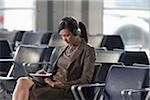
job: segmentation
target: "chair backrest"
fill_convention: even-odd
[[[121,54],[125,51],[120,50],[114,51],[106,50],[96,49],[96,62],[106,62],[115,63],[119,61]]]
[[[5,28],[0,28],[0,32],[7,31],[9,30]]]
[[[14,40],[16,33],[17,32],[9,31],[2,31],[4,32],[0,32],[0,39],[7,40],[12,43]]]
[[[36,45],[44,44],[48,44],[51,36],[51,33],[45,33],[31,32],[25,32],[21,42],[21,44],[25,44]]]
[[[50,39],[53,33],[51,32],[45,32],[42,38],[41,44],[49,44]]]
[[[100,47],[105,47],[108,49],[106,50],[120,49],[124,49],[124,44],[120,35],[104,35],[103,39],[100,45]]]
[[[6,40],[0,40],[0,59],[12,59],[12,53],[11,46],[10,46],[8,41]],[[9,70],[12,64],[11,62],[0,62],[0,74],[1,76],[5,76]]]
[[[100,34],[96,35],[89,35],[88,37],[89,45],[90,43],[93,47],[98,48],[99,48],[100,45],[103,39],[104,35]]]
[[[18,46],[22,40],[23,34],[24,36],[25,31],[13,31],[17,33],[16,34],[14,38],[12,46],[13,50],[14,52],[17,46],[18,48]]]
[[[117,63],[103,62],[96,62],[97,65],[99,65],[99,67],[96,67],[96,72],[94,74],[92,82],[97,83],[97,82],[100,83],[105,83],[106,79],[106,77],[111,66],[114,65],[122,65],[122,64],[118,62],[119,63],[115,62]]]
[[[113,65],[110,69],[107,76],[106,80],[105,93],[105,99],[103,100],[124,100],[122,96],[121,95],[121,90],[126,89],[140,89],[144,87],[146,87],[147,84],[145,84],[147,75],[149,74],[149,68],[145,67],[137,67],[133,66],[135,67],[129,66],[124,67],[117,65]],[[137,94],[135,97],[135,100],[141,100],[141,94]]]
[[[53,65],[57,58],[58,58],[59,52],[61,48],[61,46],[55,46],[55,47],[51,55],[49,62],[52,66],[49,67],[52,67],[47,69],[46,68],[47,72],[52,72],[52,71],[54,67]]]
[[[3,58],[7,59],[13,56],[11,56],[12,51],[11,47],[8,41],[6,40],[0,40],[0,59],[5,59]]]
[[[126,51],[122,53],[120,57],[119,62],[122,62],[126,65],[133,65],[134,63],[141,64],[147,64],[148,66],[149,62],[147,55],[144,51]]]
[[[63,46],[67,43],[65,43],[63,39],[62,41],[62,39],[58,32],[53,32],[49,42],[49,45],[56,46]]]
[[[98,80],[102,80],[99,78],[99,74],[101,71],[100,72],[101,68],[101,64],[99,63],[95,63],[95,67],[93,76],[91,82],[91,83],[102,82]],[[94,88],[91,88],[87,89],[83,89],[84,93],[84,95],[87,95],[85,96],[86,100],[92,100],[93,96],[94,98],[95,93],[94,93],[96,88],[92,89]],[[79,96],[78,96],[79,98],[81,97]]]
[[[18,77],[26,75],[26,73],[24,69],[23,63],[33,63],[44,62],[48,62],[50,58],[52,52],[54,48],[55,47],[43,46],[37,46],[25,45],[21,45],[17,48],[16,53],[14,57],[15,62],[15,66],[13,74],[16,77]],[[44,66],[39,66],[38,65],[29,67],[30,69],[30,71],[35,72],[43,67]]]
[[[23,36],[26,31],[16,31],[15,30],[16,34],[14,41],[21,41]]]
[[[113,65],[122,65],[119,63],[108,63],[96,62],[95,65],[94,75],[93,75],[91,83],[105,83],[107,74],[112,64]],[[92,99],[97,92],[94,92],[98,89],[96,88],[91,88],[84,90],[84,95],[87,95],[85,97],[87,98],[85,99],[91,100],[92,100]]]

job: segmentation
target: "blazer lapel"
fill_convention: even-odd
[[[53,65],[54,66],[55,66],[58,60],[62,54],[66,49],[68,46],[68,45],[64,47],[63,47],[61,51],[60,51],[58,56]]]
[[[85,42],[83,40],[82,42],[79,46],[74,54],[72,59],[71,60],[68,64],[67,69],[68,69],[73,61],[78,58],[81,53],[82,53],[84,46]],[[55,62],[54,61],[54,66],[55,66],[58,60],[62,54],[66,49],[68,46],[68,45],[64,47],[64,49],[63,47],[59,54]]]
[[[73,61],[78,58],[80,54],[81,54],[83,50],[83,46],[82,43],[81,43],[74,54],[72,59],[71,60],[68,64],[67,69],[68,69]]]

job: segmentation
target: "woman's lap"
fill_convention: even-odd
[[[72,93],[66,93],[64,90],[64,89],[53,88],[49,87],[41,87],[43,88],[40,87],[36,88],[34,90],[34,96],[35,94],[37,99],[35,100],[74,100],[72,95],[70,94]]]

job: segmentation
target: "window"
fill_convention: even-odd
[[[5,28],[9,30],[34,30],[34,26],[35,14],[35,0],[0,0],[1,3],[0,8],[0,28]]]
[[[4,27],[3,26],[3,12],[4,11],[0,10],[0,28]],[[0,7],[3,8],[3,4],[4,5],[2,1],[3,0],[0,0]]]
[[[120,34],[123,39],[124,43],[126,47],[134,47],[139,46],[145,48],[150,48],[150,13],[150,4],[149,0],[104,0],[104,30],[104,34]],[[147,44],[148,42],[149,44]]]

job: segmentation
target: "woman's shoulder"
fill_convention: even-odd
[[[87,46],[91,47],[89,48],[94,48],[94,46],[88,43],[87,42]]]
[[[95,48],[91,45],[87,43],[86,44],[84,48],[84,50],[88,56],[89,54],[90,56],[95,54]]]
[[[90,49],[94,49],[95,51],[95,48],[91,45],[88,43],[85,44],[85,49],[89,50]]]

